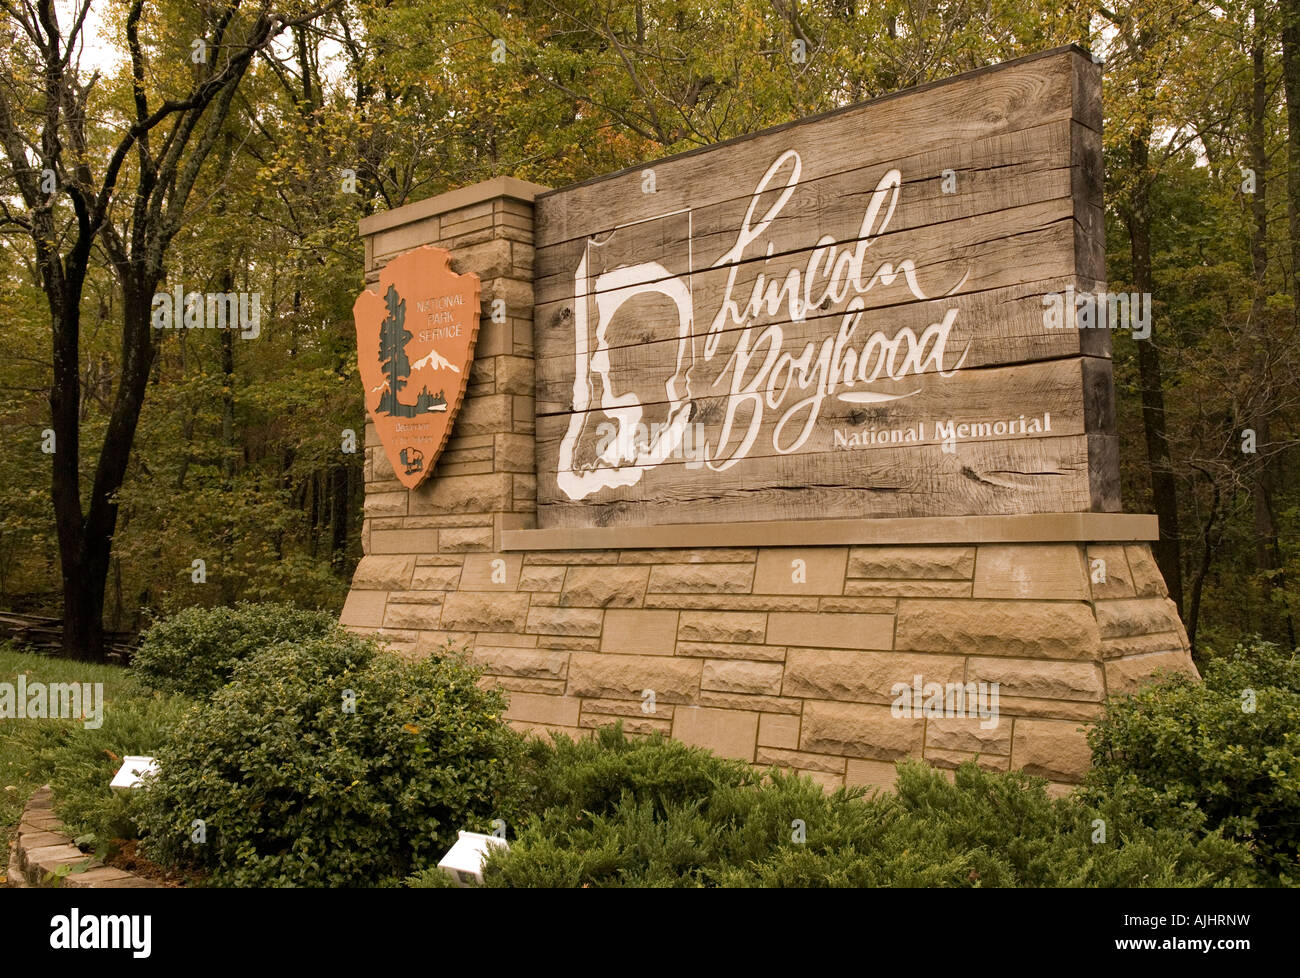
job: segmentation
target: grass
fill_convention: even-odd
[[[58,742],[90,734],[79,720],[37,719],[0,719],[0,886],[5,877],[9,851],[23,810],[34,791],[51,780],[54,772],[49,767],[48,750]],[[106,715],[114,704],[133,699],[146,699],[151,696],[123,667],[108,665],[96,665],[18,651],[10,642],[0,645],[0,683],[15,683],[19,674],[26,674],[27,682],[60,683],[103,683]]]

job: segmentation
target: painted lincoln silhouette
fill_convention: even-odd
[[[639,481],[647,469],[672,456],[680,447],[691,413],[689,374],[694,358],[692,297],[689,287],[658,262],[646,261],[617,268],[590,278],[589,253],[595,242],[589,242],[575,274],[574,324],[575,366],[572,415],[559,449],[558,486],[570,499],[579,500],[603,489],[630,486]],[[612,363],[610,326],[620,310],[637,308],[633,300],[645,296],[669,300],[676,311],[676,369],[662,386],[667,418],[650,426],[645,421],[646,407]],[[580,450],[599,432],[605,435],[597,440],[598,450],[588,453]],[[595,323],[590,322],[589,306],[595,301]],[[610,425],[615,429],[612,438],[607,433]]]

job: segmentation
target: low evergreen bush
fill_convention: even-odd
[[[485,885],[494,887],[983,886],[1197,886],[1239,884],[1249,879],[1250,855],[1244,848],[1212,833],[1195,838],[1176,828],[1149,828],[1113,805],[1088,806],[1075,799],[1050,799],[1044,780],[1018,774],[989,773],[969,763],[956,771],[954,782],[920,762],[900,763],[897,793],[866,796],[861,789],[842,789],[828,796],[816,782],[774,771],[764,775],[742,764],[656,737],[630,742],[618,730],[606,730],[593,740],[575,743],[564,738],[532,748],[528,773],[530,810],[509,852],[493,852],[485,869]]]
[[[127,755],[152,756],[166,744],[191,703],[183,697],[144,693],[136,697],[120,697],[106,707],[100,728],[61,728],[43,746],[38,764],[48,770],[56,808],[67,830],[86,849],[103,853],[118,840],[137,838],[136,820],[144,791],[115,792],[108,786]]]

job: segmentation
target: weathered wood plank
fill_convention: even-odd
[[[1084,234],[1094,234],[1099,215],[1084,207],[1078,214],[1070,194],[1072,179],[1068,168],[1059,168],[1037,187],[1003,195],[1000,205],[981,209],[945,205],[938,177],[899,187],[897,200],[877,190],[887,171],[845,185],[838,196],[793,193],[766,228],[759,227],[752,241],[737,254],[741,227],[746,221],[746,208],[724,213],[669,213],[592,238],[567,242],[539,253],[534,299],[539,305],[617,287],[601,280],[601,274],[636,263],[656,261],[664,270],[645,273],[644,281],[657,281],[734,267],[751,276],[761,269],[772,276],[775,266],[806,268],[813,249],[848,251],[864,240],[877,263],[893,255],[896,262],[908,256],[908,245],[915,242],[943,242],[957,228],[987,228],[1037,212],[1082,222]],[[830,279],[834,265],[821,265],[810,270],[814,279]],[[941,195],[921,199],[922,208],[908,208],[908,193]],[[868,206],[878,196],[877,216],[868,228]],[[1080,272],[1103,278],[1103,265]],[[773,211],[761,204],[754,211],[765,215]],[[579,276],[584,255],[587,260],[585,275]],[[754,198],[766,203],[767,193]]]
[[[1073,117],[1098,134],[1102,132],[1103,119],[1101,98],[1102,86],[1102,68],[1099,62],[1079,51],[1070,60],[1072,73]]]
[[[538,520],[541,527],[637,525],[814,518],[933,516],[961,513],[1000,514],[1086,511],[1095,508],[1089,488],[1089,435],[960,443],[954,454],[944,454],[940,446],[891,447],[867,451],[843,451],[820,457],[815,466],[804,456],[775,456],[741,470],[741,465],[703,481],[699,472],[675,466],[650,495],[636,493],[635,487],[605,491],[596,501],[572,502],[557,489],[554,479],[538,480]]]
[[[881,447],[972,443],[1002,436],[1031,438],[1114,431],[1114,417],[1104,396],[1079,397],[1080,389],[1108,391],[1110,365],[1087,357],[960,372],[946,378],[934,373],[875,385],[878,392],[897,395],[899,399],[875,404],[842,399],[815,382],[809,389],[795,388],[782,399],[754,396],[734,399],[722,395],[695,399],[681,438],[664,433],[672,414],[661,389],[642,398],[638,427],[600,409],[538,417],[537,442],[539,456],[569,459],[556,471],[583,473],[612,467],[598,462],[609,443],[624,435],[620,472],[635,472],[642,495],[654,496],[658,486],[675,477],[670,469],[682,465],[704,479],[733,467],[740,474],[760,467],[760,459],[787,454],[803,455],[811,469],[821,470],[826,454],[875,450]],[[674,447],[660,462],[637,466],[634,459],[654,455],[653,444],[665,436]],[[573,451],[561,453],[559,444],[568,438]],[[854,390],[841,388],[840,394],[853,398]],[[594,475],[587,485],[601,481]]]
[[[775,214],[761,243],[774,242],[777,255],[788,251],[785,242],[807,247],[825,234],[840,242],[858,239],[865,210],[882,176],[893,168],[901,172],[898,203],[889,219],[888,234],[1001,211],[1019,205],[1072,197],[1081,172],[1093,163],[1084,135],[1091,132],[1066,119],[971,143],[865,167],[857,166],[828,175],[815,175],[820,158],[801,153],[799,185]],[[691,271],[709,268],[732,247],[751,207],[752,189],[736,185],[730,199],[691,206],[689,220],[646,219],[633,225],[643,236],[653,231],[656,250],[663,254],[692,254]],[[566,287],[572,296],[573,272],[589,238],[603,241],[622,225],[622,215],[614,211],[604,215],[607,224],[585,236],[539,248],[535,258],[535,286],[550,298]],[[770,211],[793,168],[789,163],[757,199],[754,215],[759,218]],[[764,254],[755,246],[745,259],[762,260]]]
[[[1075,124],[1072,129],[1071,155],[1077,164],[1071,167],[1072,193],[1076,202],[1076,263],[1081,273],[1104,281],[1106,277],[1104,217],[1104,174],[1102,158],[1102,138],[1099,132]]]
[[[734,142],[661,160],[537,197],[537,246],[541,248],[609,228],[608,215],[619,214],[621,224],[733,196],[737,188],[753,188],[772,161],[794,142],[815,148],[818,158],[851,160],[856,167],[869,166],[929,151],[952,149],[984,138],[1075,117],[1076,61],[1088,59],[1077,52],[1067,51],[1048,57],[1005,66],[987,73],[961,77],[941,86],[903,93],[768,131]],[[655,170],[656,193],[642,193],[642,169]],[[718,165],[720,155],[729,156],[726,168]],[[830,163],[823,172],[837,172]]]
[[[964,353],[963,369],[1052,359],[1083,354],[1110,357],[1110,338],[1107,330],[1045,329],[1043,294],[1064,294],[1068,285],[1081,292],[1100,288],[1100,283],[1074,279],[1050,279],[940,299],[867,309],[853,332],[853,349],[860,347],[871,332],[881,330],[891,338],[907,328],[919,337],[931,323],[941,322],[949,311],[956,310],[943,369],[950,369]],[[536,366],[536,411],[541,415],[573,411],[575,370],[574,325],[570,306],[562,304],[546,320],[535,323],[535,335],[539,353]],[[630,390],[643,399],[662,400],[664,381],[672,374],[679,342],[676,336],[645,341],[633,322],[625,332],[616,321],[608,333],[610,372],[618,376],[620,389]],[[845,315],[833,312],[794,323],[784,319],[776,324],[783,332],[783,348],[797,354],[807,343],[818,345],[837,334]],[[703,337],[696,338],[692,388],[701,394],[718,393],[711,387],[723,370],[743,331],[737,327],[723,332],[715,356],[710,360],[703,359]],[[925,362],[922,373],[939,371],[939,363]],[[751,335],[759,333],[765,326],[750,327]]]

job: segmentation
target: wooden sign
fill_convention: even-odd
[[[411,490],[428,477],[448,438],[465,391],[479,326],[480,284],[477,275],[452,273],[448,251],[427,246],[400,255],[381,269],[378,291],[364,290],[353,305],[357,331],[359,371],[364,385],[367,408],[398,479]]]
[[[1055,297],[1105,291],[1099,67],[1071,46],[544,194],[537,199],[536,296],[538,513],[540,526],[599,526],[840,517],[962,515],[1119,509],[1109,333],[1045,315]]]

